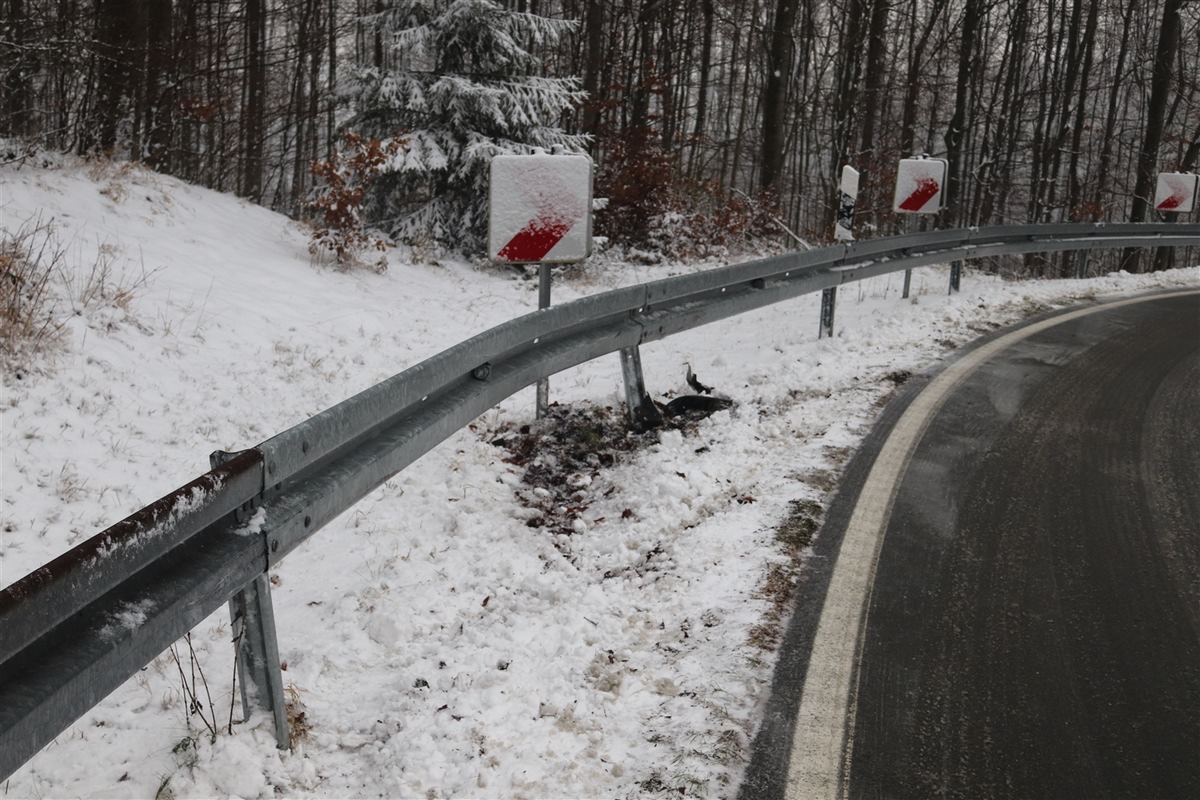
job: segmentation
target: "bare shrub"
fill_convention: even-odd
[[[325,250],[333,254],[339,267],[346,268],[360,262],[363,254],[372,249],[381,253],[388,247],[385,240],[373,237],[367,232],[362,216],[367,187],[374,181],[383,165],[404,147],[404,141],[399,135],[386,142],[365,137],[353,131],[344,134],[342,146],[329,159],[316,161],[310,170],[324,185],[306,208],[315,216],[309,250],[314,256]],[[378,272],[386,270],[386,258],[381,255],[373,265]]]
[[[607,199],[607,204],[596,216],[597,231],[619,245],[638,250],[643,260],[703,258],[767,246],[778,236],[778,227],[773,217],[775,202],[771,196],[752,198],[723,189],[714,182],[678,178],[672,155],[663,151],[653,137],[644,133],[607,143],[610,152],[596,179],[597,193]]]
[[[53,222],[43,220],[40,216],[31,218],[14,230],[0,229],[0,368],[17,375],[34,369],[36,364],[60,346],[70,316],[108,307],[127,314],[136,295],[154,275],[143,268],[138,275],[116,268],[120,247],[106,243],[99,244],[90,266],[59,239]]]
[[[52,224],[38,217],[29,220],[13,232],[0,231],[0,343],[0,352],[6,369],[15,370],[25,361],[50,349],[58,343],[65,322],[57,317],[53,278],[60,270],[66,253],[55,237]]]
[[[102,243],[98,246],[96,256],[87,272],[80,270],[76,272],[62,270],[62,279],[68,297],[75,311],[105,307],[113,308],[128,312],[137,293],[148,284],[154,273],[145,271],[144,265],[139,275],[119,274],[115,266],[121,248],[109,243]]]
[[[169,651],[178,672],[181,687],[186,705],[187,720],[190,727],[193,717],[198,717],[213,741],[218,735],[220,727],[208,682],[201,663],[193,647],[191,631],[179,641],[184,643],[187,649],[188,665],[186,670],[177,648],[178,642],[170,647]]]

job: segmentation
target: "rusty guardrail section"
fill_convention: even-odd
[[[273,715],[279,746],[289,743],[267,570],[336,516],[496,403],[554,373],[610,353],[620,352],[630,415],[638,422],[653,418],[655,412],[643,384],[638,346],[743,312],[865,278],[931,264],[1003,254],[1110,248],[1200,245],[1200,224],[1056,224],[941,231],[866,241],[775,257],[615,290],[534,312],[485,331],[247,450],[212,454],[213,469],[0,591],[0,779],[7,777],[71,724],[224,603],[230,607],[245,707],[261,706]]]

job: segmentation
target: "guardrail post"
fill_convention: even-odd
[[[910,292],[912,273],[912,269],[906,269],[904,273],[904,278],[902,292],[902,299],[906,299],[910,297]]]
[[[290,729],[287,716],[268,575],[264,573],[260,575],[244,589],[230,599],[229,606],[236,652],[237,671],[241,681],[241,695],[244,715],[248,719],[254,709],[259,708],[272,715],[278,749],[288,749],[290,745]]]
[[[626,399],[626,406],[630,421],[639,431],[662,425],[663,421],[662,415],[646,391],[639,347],[635,346],[620,349],[620,355]]]
[[[257,708],[267,711],[272,717],[278,748],[286,749],[290,748],[290,727],[287,717],[276,631],[270,592],[269,576],[265,572],[260,574],[249,584],[231,597],[228,603],[234,644],[237,676],[241,683],[241,695],[244,718],[249,719],[253,710]],[[237,455],[219,450],[210,454],[210,464],[214,469]],[[245,507],[237,512],[239,521],[244,521],[250,511]]]
[[[818,338],[826,337],[833,338],[834,334],[834,323],[836,299],[837,287],[830,287],[822,290],[819,332]]]
[[[1088,264],[1088,251],[1085,249],[1076,250],[1075,261],[1075,275],[1076,279],[1082,279],[1086,277]]]
[[[551,303],[551,265],[547,263],[539,263],[539,310],[549,308]],[[549,397],[549,385],[548,378],[542,378],[536,383],[535,417],[540,420],[548,415]]]

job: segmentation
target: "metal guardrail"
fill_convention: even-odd
[[[1049,224],[940,231],[859,242],[780,256],[615,290],[530,313],[479,334],[239,454],[214,453],[213,469],[0,591],[0,779],[10,775],[52,739],[224,603],[231,604],[244,704],[263,706],[273,714],[280,747],[288,741],[267,574],[271,566],[375,488],[495,404],[547,376],[612,352],[621,352],[631,415],[653,410],[642,383],[638,346],[740,313],[865,278],[931,264],[1005,254],[1110,248],[1200,245],[1200,224],[1167,224]]]

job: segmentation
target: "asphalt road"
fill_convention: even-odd
[[[857,456],[823,531],[825,549],[806,585],[777,672],[772,703],[741,792],[742,797],[965,798],[1200,798],[1200,293],[1126,303],[1040,322],[1017,335],[999,336],[962,359],[961,376],[942,375],[912,387]]]

